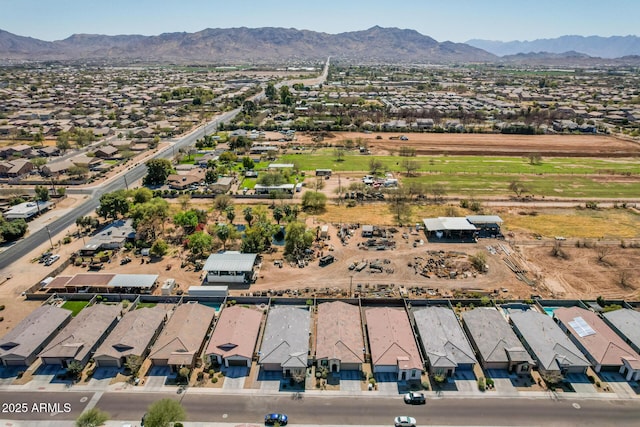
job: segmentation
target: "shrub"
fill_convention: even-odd
[[[588,375],[589,382],[590,381],[593,385],[595,382],[595,377],[592,375]]]
[[[375,378],[369,378],[369,382],[371,385],[375,385],[376,383],[376,382]]]
[[[72,240],[70,236],[65,236],[63,240],[63,244],[70,244]]]
[[[214,384],[218,382],[218,378],[214,376],[214,377],[211,378],[212,383]]]
[[[1,311],[5,309],[5,305],[0,305],[0,311]]]
[[[480,391],[484,391],[486,390],[486,386],[485,379],[484,377],[481,377],[477,380],[478,388]]]
[[[494,380],[490,378],[486,378],[486,385],[490,387],[493,387],[494,385]]]
[[[421,385],[424,390],[429,390],[429,383],[425,381],[426,382],[422,382]]]
[[[204,378],[204,372],[200,371],[197,375],[197,379],[198,381],[202,381]]]

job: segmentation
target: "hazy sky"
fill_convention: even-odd
[[[558,37],[562,35],[640,35],[640,0],[370,0],[230,0],[226,1],[208,0],[0,0],[0,28],[15,34],[47,40],[63,39],[75,33],[108,34],[132,34],[155,35],[167,32],[195,32],[206,28],[257,27],[279,27],[303,29],[332,33],[363,30],[375,25],[414,29],[439,41],[463,42],[472,38],[508,41]]]

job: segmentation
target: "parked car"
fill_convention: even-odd
[[[406,416],[399,416],[394,419],[394,421],[395,427],[416,427],[416,419],[412,417]]]
[[[44,264],[47,266],[49,266],[51,265],[61,257],[57,254],[54,254],[47,258],[47,259]]]
[[[277,422],[281,425],[286,425],[288,422],[288,418],[286,414],[272,413],[265,415],[265,421],[264,421],[266,425],[273,425]]]
[[[132,261],[130,257],[126,257],[122,259],[121,258],[120,264],[123,265],[128,263]]]
[[[424,394],[420,392],[416,392],[410,391],[412,392],[407,393],[404,395],[404,399],[405,403],[410,404],[424,404],[426,403],[426,399]]]

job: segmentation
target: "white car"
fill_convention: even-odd
[[[406,416],[399,416],[394,419],[394,421],[395,427],[416,427],[416,419],[412,417]]]

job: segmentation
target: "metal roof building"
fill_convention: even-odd
[[[467,220],[467,218],[459,217],[440,217],[436,218],[429,218],[423,219],[423,222],[427,231],[475,231],[476,227]]]
[[[203,268],[207,273],[207,283],[247,283],[251,281],[253,274],[253,269],[257,258],[257,254],[247,254],[234,251],[228,251],[221,253],[211,254],[205,263]]]

